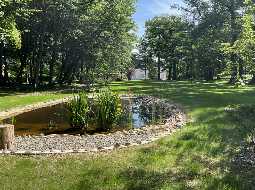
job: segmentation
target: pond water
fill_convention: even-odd
[[[46,135],[53,134],[78,134],[82,131],[77,131],[71,128],[69,124],[69,116],[68,111],[65,104],[60,104],[53,106],[39,109],[25,113],[19,115],[14,118],[11,118],[4,121],[4,123],[14,123],[15,127],[15,135],[19,136],[28,135],[38,135],[42,134]],[[163,120],[166,119],[165,116],[164,109],[160,106],[156,104],[149,104],[143,102],[142,98],[121,98],[122,104],[123,113],[118,123],[111,132],[118,130],[121,130],[129,128],[140,128],[151,124],[162,123]],[[91,134],[100,132],[94,124],[90,123],[88,128],[87,133]]]

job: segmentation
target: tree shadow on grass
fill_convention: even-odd
[[[254,189],[254,169],[250,168],[237,168],[232,159],[239,154],[236,150],[240,148],[241,143],[251,131],[254,128],[253,121],[236,121],[231,118],[224,112],[222,108],[230,103],[238,104],[243,102],[248,103],[252,101],[253,91],[242,92],[226,91],[227,96],[222,96],[223,91],[219,94],[209,92],[204,85],[189,90],[179,85],[182,89],[172,91],[166,90],[162,87],[156,87],[148,82],[143,90],[146,94],[153,95],[176,100],[182,103],[187,103],[188,107],[202,108],[204,107],[211,109],[198,114],[196,122],[190,123],[181,131],[172,137],[168,137],[152,145],[136,150],[137,154],[129,167],[125,165],[120,169],[116,169],[113,175],[117,175],[116,180],[116,188],[110,189],[128,189],[141,190],[146,189],[150,190],[163,189],[195,189],[216,190],[229,189],[245,190]],[[95,183],[100,179],[112,174],[105,172],[105,167],[96,169],[91,173],[86,171],[86,175],[92,175],[90,179],[94,179],[94,184],[84,179],[80,184],[79,189],[101,189],[95,187]],[[136,93],[141,92],[141,89],[132,82],[126,86],[134,88]],[[174,88],[167,83],[161,83],[169,88]],[[216,87],[210,84],[209,88],[212,90]],[[172,163],[166,164],[170,158]],[[144,83],[138,82],[141,86]],[[103,185],[108,182],[102,182]],[[162,161],[163,165],[159,165]]]
[[[124,184],[125,184],[123,190],[157,190],[161,189],[165,187],[170,188],[185,189],[192,189],[181,182],[192,179],[196,176],[192,175],[188,176],[189,175],[183,175],[183,173],[174,173],[170,170],[164,171],[165,172],[161,172],[154,170],[148,170],[141,168],[130,168],[120,173],[120,180],[125,181]]]
[[[232,159],[239,154],[236,150],[240,147],[242,141],[252,129],[251,121],[247,123],[247,121],[235,121],[227,114],[221,111],[205,113],[200,115],[199,122],[193,123],[185,128],[176,135],[162,139],[156,143],[137,149],[135,156],[129,164],[131,166],[125,165],[114,169],[107,166],[97,166],[87,171],[84,178],[80,183],[77,189],[101,189],[105,187],[104,189],[139,190],[177,189],[194,189],[217,190],[227,189],[248,190],[254,188],[254,168],[242,168],[236,166]],[[114,178],[115,183],[109,184]]]
[[[91,173],[88,175],[94,175],[94,180],[87,180],[81,181],[77,188],[73,188],[75,189],[84,190],[91,189],[89,190],[95,189],[100,190],[102,189],[107,190],[105,189],[113,190],[111,189],[118,190],[157,190],[163,188],[164,186],[168,186],[169,187],[174,180],[175,182],[176,183],[172,186],[174,187],[178,187],[178,189],[182,189],[185,190],[189,188],[180,182],[184,180],[186,180],[187,176],[179,175],[181,174],[176,174],[169,170],[169,171],[162,172],[154,171],[149,171],[145,169],[141,168],[137,168],[133,167],[135,168],[128,168],[119,174],[118,179],[118,183],[113,186],[108,186],[107,181],[103,181],[99,182],[97,181],[103,177],[98,177],[104,175],[104,172],[101,170],[95,170]],[[87,176],[83,178],[89,179],[87,177]]]
[[[161,98],[166,98],[177,103],[181,103],[186,107],[190,109],[199,108],[214,108],[223,107],[232,104],[247,103],[251,103],[254,101],[252,98],[255,94],[254,88],[239,88],[237,89],[232,86],[227,85],[223,84],[211,83],[193,83],[185,81],[177,82],[167,82],[145,81],[133,81],[131,82],[114,83],[110,86],[112,86],[114,91],[118,92],[127,93],[131,92],[135,94],[139,94],[150,95],[155,96]]]
[[[241,142],[251,130],[252,126],[246,126],[238,125],[241,123],[234,123],[232,119],[227,115],[219,113],[217,117],[209,121],[208,125],[205,130],[200,126],[191,130],[184,130],[177,138],[173,140],[170,138],[160,141],[158,147],[147,149],[142,149],[139,154],[136,163],[140,163],[138,168],[129,169],[124,171],[120,176],[126,180],[126,189],[159,189],[167,184],[168,186],[179,185],[179,187],[173,187],[173,189],[197,189],[199,188],[211,190],[218,189],[236,189],[245,190],[254,188],[255,179],[254,172],[254,168],[236,168],[236,164],[231,161],[237,155],[236,151],[240,146]],[[159,158],[163,160],[170,156],[172,151],[177,155],[174,164],[174,170],[169,169],[162,173],[160,172],[153,172],[143,169],[152,165],[156,162],[155,158]],[[198,177],[201,181],[205,177],[206,182],[200,186],[192,186],[192,181],[195,181]],[[222,173],[220,177],[212,173],[218,170]],[[221,157],[221,161],[213,163],[213,159]]]

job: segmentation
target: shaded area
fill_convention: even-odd
[[[133,81],[135,82],[114,83],[112,88],[116,91],[129,92],[135,92],[139,94],[150,94],[176,101],[184,105],[189,110],[189,114],[193,119],[186,127],[172,136],[167,137],[149,145],[145,146],[95,155],[68,156],[63,158],[27,158],[13,157],[1,158],[0,173],[1,178],[0,183],[1,187],[7,186],[10,181],[16,182],[12,189],[33,189],[32,182],[37,184],[38,189],[74,189],[81,190],[85,189],[106,190],[146,189],[151,190],[165,189],[182,190],[191,189],[220,190],[224,189],[229,190],[243,190],[254,189],[254,168],[238,166],[232,160],[237,156],[239,156],[242,143],[254,128],[254,118],[249,117],[238,119],[229,114],[224,111],[225,106],[232,104],[242,104],[247,105],[254,101],[255,92],[253,87],[247,87],[236,89],[230,86],[224,84],[208,83],[195,83],[183,82],[169,83],[165,82]]]
[[[255,94],[255,87],[244,87],[236,88],[223,82],[218,81],[213,83],[193,82],[188,81],[172,82],[168,82],[160,81],[162,82],[148,81],[134,81],[130,82],[126,82],[122,83],[117,82],[112,84],[113,89],[119,92],[130,92],[138,94],[149,94],[161,98],[166,98],[173,101],[178,102],[185,106],[186,108],[194,110],[196,108],[202,109],[203,108],[217,108],[224,107],[230,104],[239,104],[243,102],[247,104],[255,102],[252,98]]]
[[[127,182],[125,189],[166,189],[170,187],[174,189],[206,189],[210,190],[219,189],[254,189],[255,178],[254,174],[255,170],[254,166],[244,167],[233,162],[233,158],[240,155],[237,151],[241,146],[240,139],[245,139],[254,127],[254,117],[244,118],[237,120],[233,116],[221,111],[215,111],[214,113],[210,112],[201,116],[198,122],[192,124],[194,127],[186,129],[173,138],[165,139],[161,141],[153,147],[141,149],[138,154],[136,162],[140,166],[130,169],[125,170],[119,175]],[[170,156],[174,158],[173,162],[166,163]],[[165,165],[165,170],[163,166],[157,166],[162,161]],[[187,128],[191,127],[188,124]],[[217,174],[217,169],[219,173]]]

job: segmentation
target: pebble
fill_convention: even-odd
[[[91,152],[106,151],[110,151],[114,149],[119,148],[119,149],[131,146],[137,146],[143,144],[147,144],[172,133],[175,131],[174,128],[181,128],[185,124],[186,120],[186,116],[184,112],[179,108],[169,103],[165,100],[161,100],[153,97],[146,97],[141,99],[147,103],[147,104],[155,102],[160,105],[164,106],[164,110],[168,110],[168,118],[165,123],[161,125],[151,126],[144,127],[140,129],[133,129],[115,132],[115,133],[104,134],[86,135],[60,135],[54,134],[46,136],[41,135],[35,136],[20,136],[16,137],[15,142],[15,148],[11,153],[24,154],[57,154],[78,153]],[[10,151],[0,151],[0,155],[2,153],[10,153]]]

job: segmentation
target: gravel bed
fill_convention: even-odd
[[[233,161],[235,167],[239,167],[243,169],[246,168],[255,168],[255,142],[251,143],[243,143],[244,145],[242,147],[240,152],[235,157]]]
[[[141,97],[142,101],[146,101],[146,105],[150,104],[155,103],[162,107],[166,111],[167,109],[167,118],[162,125],[156,125],[148,126],[138,129],[133,129],[115,132],[115,133],[104,134],[86,135],[69,135],[27,136],[20,136],[16,137],[15,142],[15,149],[10,151],[0,151],[0,153],[23,154],[43,154],[66,153],[75,153],[105,151],[112,150],[116,148],[124,148],[124,147],[150,143],[160,138],[170,134],[181,128],[185,124],[186,120],[186,116],[183,110],[178,106],[167,102],[167,101],[152,97]]]

